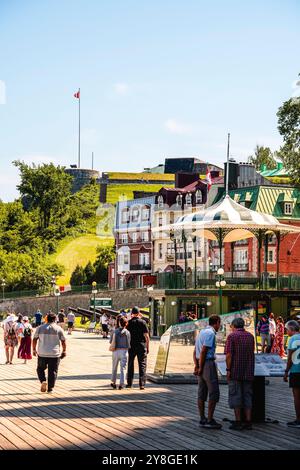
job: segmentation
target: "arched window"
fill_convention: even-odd
[[[138,206],[134,206],[131,211],[131,221],[134,222],[138,222],[140,213],[140,210]]]
[[[158,197],[158,207],[161,208],[164,206],[164,200],[162,195],[161,195],[159,196]]]
[[[192,206],[192,194],[190,193],[189,192],[186,196],[185,201],[186,199],[186,205],[190,206],[191,204]]]
[[[182,195],[180,194],[178,194],[176,198],[176,204],[178,207],[182,207]]]
[[[197,206],[198,204],[202,204],[202,194],[201,190],[197,190],[196,193],[196,202]]]

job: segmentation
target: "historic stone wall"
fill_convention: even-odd
[[[0,312],[12,312],[25,314],[31,316],[36,312],[38,308],[44,313],[51,309],[56,312],[57,304],[57,297],[30,297],[4,301],[0,303]],[[97,294],[95,298],[103,298],[108,297],[112,299],[113,308],[118,310],[122,308],[128,308],[136,305],[140,307],[147,307],[149,304],[149,299],[147,289],[129,289],[124,292],[120,290],[114,291],[102,291]],[[75,294],[63,293],[59,298],[59,308],[63,308],[67,309],[70,306],[74,307],[89,308],[91,294]]]

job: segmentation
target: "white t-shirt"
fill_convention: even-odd
[[[271,335],[275,335],[276,331],[276,324],[274,319],[269,319],[269,332]]]
[[[101,318],[101,324],[103,325],[107,325],[108,323],[108,318],[104,313]]]

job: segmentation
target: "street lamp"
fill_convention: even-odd
[[[4,292],[6,284],[5,280],[3,278],[2,280],[2,284],[1,282],[2,290],[2,300],[4,303]]]
[[[194,289],[197,289],[197,250],[197,237],[195,236],[193,237],[194,253]]]
[[[94,296],[94,309],[93,322],[96,322],[96,299],[97,289],[97,285],[96,281],[93,281],[92,284],[92,293]]]
[[[217,279],[216,284],[217,289],[218,287],[219,299],[219,312],[221,316],[223,312],[222,309],[222,290],[226,285],[226,281],[224,277],[224,270],[223,268],[219,268],[217,272],[216,279]]]
[[[53,274],[51,280],[52,294],[54,294],[54,292],[56,285],[56,276],[54,275]]]
[[[58,285],[54,285],[54,294],[56,297],[56,313],[58,316],[59,308],[59,300],[60,292],[59,287]]]
[[[172,230],[170,233],[170,238],[174,245],[174,265],[175,275],[174,279],[175,281],[174,286],[176,290],[177,286],[177,239],[176,239],[174,231]]]

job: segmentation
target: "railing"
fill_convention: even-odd
[[[262,272],[260,279],[256,273],[236,272],[233,273],[229,272],[225,272],[224,277],[226,281],[226,287],[223,289],[246,289],[281,290],[300,290],[300,274],[279,275],[278,280],[277,277],[271,277]],[[174,273],[171,272],[157,273],[157,288],[162,289],[217,289],[216,284],[216,274],[213,272],[197,272],[196,279],[193,270],[186,273],[182,272]]]
[[[130,265],[130,271],[151,271],[151,265],[143,264],[137,264],[133,265]]]

